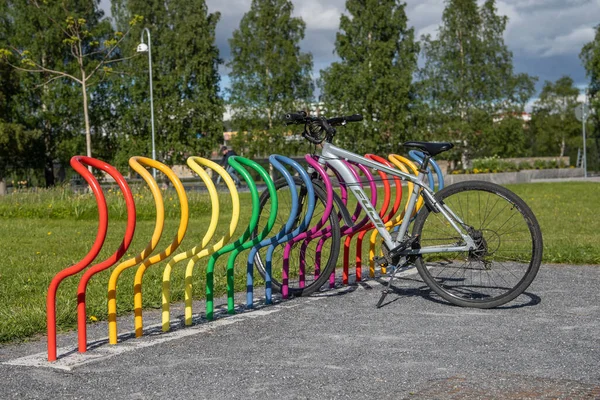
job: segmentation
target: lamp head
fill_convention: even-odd
[[[137,46],[137,50],[136,51],[140,53],[147,52],[149,48],[147,44],[143,43],[141,43]]]

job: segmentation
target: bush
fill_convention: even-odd
[[[474,159],[472,162],[472,168],[466,170],[460,169],[451,171],[450,174],[475,174],[488,173],[511,172],[515,172],[527,169],[546,169],[565,168],[569,166],[564,161],[555,159],[551,160],[534,160],[533,163],[526,161],[515,162],[503,160],[496,156],[495,156],[478,159]]]

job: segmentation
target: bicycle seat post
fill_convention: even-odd
[[[431,157],[428,153],[424,152],[423,155],[423,159],[419,171],[424,174],[427,174],[427,168]]]

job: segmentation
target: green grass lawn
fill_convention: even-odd
[[[548,263],[600,264],[600,219],[598,215],[600,211],[600,183],[584,182],[562,182],[558,183],[542,183],[505,185],[524,199],[534,212],[542,229],[544,244],[544,253],[543,262]]]
[[[0,267],[0,343],[28,338],[46,331],[45,313],[46,291],[53,276],[59,271],[79,261],[89,250],[95,238],[97,226],[95,205],[91,195],[73,195],[68,188],[16,194],[0,197],[0,247],[3,258]],[[600,218],[596,215],[600,210],[600,184],[579,182],[506,185],[529,204],[540,222],[544,238],[544,263],[600,264]],[[133,256],[143,249],[151,236],[154,226],[154,207],[149,191],[138,187],[135,191],[138,220],[134,240],[127,254]],[[196,245],[202,238],[210,220],[210,203],[206,194],[191,192],[189,196],[191,218],[187,235],[180,249],[188,249]],[[58,328],[64,330],[76,327],[76,290],[80,275],[63,280],[58,290],[57,307]],[[124,203],[116,193],[107,194],[110,217],[109,232],[105,246],[97,260],[103,260],[115,251],[121,241],[125,226]],[[87,292],[87,316],[106,320],[107,284],[111,269],[92,277]],[[163,263],[150,267],[144,278],[143,291],[144,307],[160,307]],[[174,191],[165,192],[167,222],[162,239],[157,248],[162,250],[171,242],[179,223],[179,206]],[[122,314],[133,310],[133,278],[135,267],[121,275],[118,288],[118,312]],[[175,267],[172,279],[172,301],[183,300],[183,275],[185,262]],[[215,238],[221,238],[229,223],[231,204],[226,194],[221,197],[221,222]],[[217,265],[215,277],[215,290],[217,295],[225,293],[225,264],[227,257],[222,257]],[[236,273],[236,290],[245,290],[245,262],[247,252],[237,258]],[[201,298],[204,294],[204,261],[198,264],[194,280],[195,297]],[[249,219],[250,196],[246,192],[241,198],[243,206],[239,227],[246,227]]]

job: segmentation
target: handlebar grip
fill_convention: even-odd
[[[306,116],[306,112],[301,111],[303,112],[295,113],[289,113],[284,115],[284,120],[285,118],[286,123],[290,123],[305,122]]]
[[[356,122],[361,121],[363,120],[363,116],[360,114],[355,114],[353,115],[344,117],[345,121],[350,122]]]

